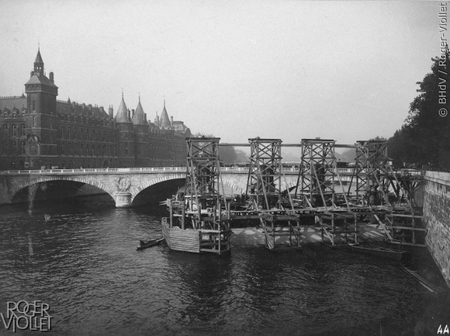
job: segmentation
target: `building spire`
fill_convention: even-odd
[[[38,50],[34,64],[34,74],[40,76],[44,75],[44,64],[40,51],[40,46],[38,46]]]

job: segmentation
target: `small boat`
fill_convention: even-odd
[[[137,248],[138,251],[141,250],[157,245],[163,241],[164,239],[164,237],[160,237],[160,238],[148,240],[149,241],[144,241],[140,240],[140,244]]]
[[[409,254],[409,252],[405,251],[394,250],[378,246],[364,245],[355,244],[349,243],[348,245],[352,252],[356,252],[364,254],[368,254],[401,261],[405,260]]]

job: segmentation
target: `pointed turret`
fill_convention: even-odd
[[[140,99],[140,97],[139,96],[139,101],[133,116],[132,120],[134,125],[146,125],[145,118],[145,114],[142,107]]]
[[[122,99],[121,101],[115,117],[115,121],[118,122],[129,122],[128,117],[128,110],[125,102],[124,99],[123,92],[122,94]]]
[[[164,105],[159,122],[159,124],[160,128],[167,129],[171,128],[171,125],[170,120],[168,114],[166,110],[165,104],[165,100],[164,103]]]

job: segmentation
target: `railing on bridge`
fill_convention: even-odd
[[[182,166],[177,166],[175,167],[144,167],[122,168],[89,168],[67,169],[52,169],[30,170],[12,170],[0,171],[0,175],[12,175],[45,174],[90,174],[115,173],[119,174],[132,173],[186,173],[186,167]],[[247,174],[249,167],[221,167],[221,172],[233,174]],[[395,170],[394,173],[403,175],[418,176],[416,177],[424,176],[424,171],[413,169],[401,169],[399,170]],[[343,180],[349,179],[353,174],[353,168],[337,168],[337,171]],[[283,167],[283,173],[291,175],[298,175],[300,170],[296,167]]]
[[[159,172],[185,172],[187,168],[183,167],[136,167],[134,168],[90,168],[68,169],[52,169],[30,170],[14,170],[0,171],[0,174],[4,175],[29,174],[65,174],[76,173],[74,174],[87,173],[89,174],[94,173],[136,173]]]

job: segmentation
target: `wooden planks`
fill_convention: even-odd
[[[163,235],[170,249],[179,251],[183,251],[195,253],[200,253],[200,240],[199,236],[200,234],[198,230],[188,229],[182,229],[178,227],[174,227],[170,229],[167,223],[163,221],[162,224],[162,229]]]

